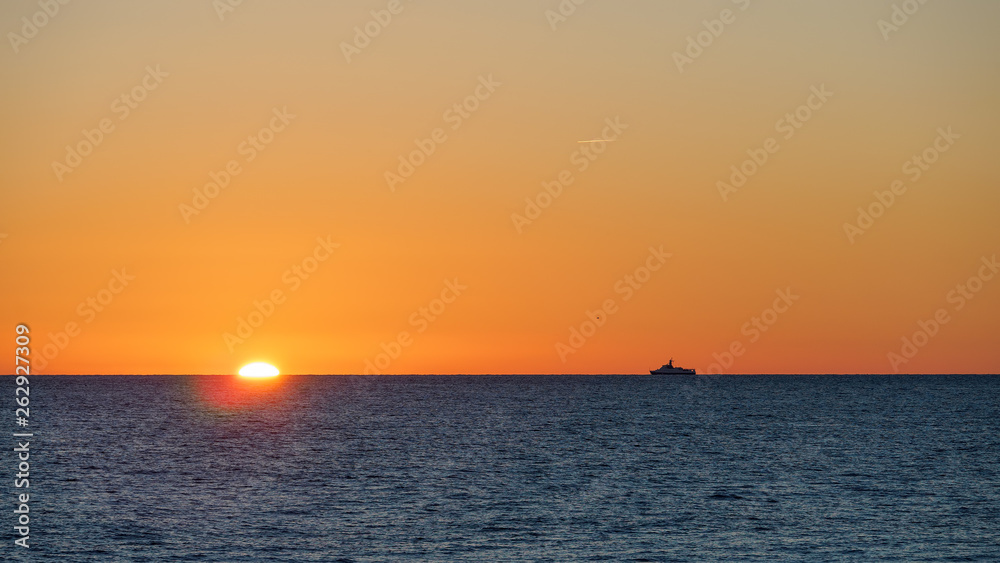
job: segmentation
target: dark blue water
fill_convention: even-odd
[[[31,549],[13,547],[14,459],[9,447],[0,467],[8,484],[2,514],[6,540],[0,558],[45,561],[846,561],[1000,561],[1000,376],[760,376],[688,377],[616,376],[285,377],[273,382],[246,382],[227,377],[36,377],[32,378]],[[13,398],[13,378],[5,378],[4,393]]]

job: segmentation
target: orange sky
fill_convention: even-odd
[[[0,5],[3,135],[0,139],[0,320],[8,332],[0,345],[12,358],[16,323],[29,324],[36,373],[232,373],[250,361],[268,361],[287,373],[637,373],[667,362],[726,373],[997,372],[1000,363],[1000,279],[987,264],[999,252],[1000,68],[999,4],[987,0],[934,3],[875,1],[586,2],[572,12],[556,0],[464,3],[437,0],[321,2],[196,2],[50,2],[8,1]],[[859,217],[859,206],[879,217]]]

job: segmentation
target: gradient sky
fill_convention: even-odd
[[[397,358],[383,357],[384,373],[639,373],[673,359],[688,368],[739,373],[998,372],[1000,360],[1000,278],[973,280],[973,299],[957,298],[956,286],[990,271],[982,262],[1000,252],[1000,105],[1000,4],[989,0],[927,3],[901,21],[914,2],[897,2],[896,31],[878,21],[892,22],[894,1],[588,1],[558,22],[559,1],[408,1],[349,62],[343,48],[390,1],[274,2],[248,0],[220,17],[216,2],[72,2],[43,18],[38,1],[0,3],[2,88],[0,158],[0,320],[8,335],[0,348],[13,353],[15,324],[29,324],[37,373],[232,373],[250,361],[269,361],[286,373],[360,373],[406,331]],[[446,138],[405,181],[390,189],[385,175],[438,128]],[[723,198],[718,185],[771,137],[778,147],[738,191]],[[240,171],[202,211],[186,218],[180,207],[233,160]],[[511,219],[566,169],[573,182],[529,225]],[[899,179],[907,189],[862,233],[849,237],[844,228]],[[277,289],[284,299],[243,343],[228,346],[225,336]],[[948,317],[905,364],[892,365],[889,356],[942,308]],[[114,127],[70,173],[52,169],[103,122]],[[615,119],[628,128],[581,172],[580,152]],[[615,307],[579,348],[571,347],[571,331],[609,299]],[[754,339],[753,324],[787,290],[799,297]],[[670,254],[640,287],[625,290],[630,275],[647,263],[651,247]],[[432,322],[419,316],[455,280],[466,287]],[[338,245],[305,280],[290,269],[311,265],[318,237]],[[243,142],[271,124],[281,129],[255,157]],[[938,141],[937,159],[915,178],[913,159]],[[789,131],[780,121],[811,100],[810,118]],[[460,123],[449,109],[478,92],[482,98]],[[137,89],[143,100],[125,113],[121,96]],[[22,18],[46,22],[33,34]],[[700,34],[707,46],[684,53]],[[77,323],[78,334],[63,337],[67,323]],[[123,287],[112,272],[135,276]],[[742,354],[725,362],[734,341]],[[833,93],[821,103],[812,89]]]

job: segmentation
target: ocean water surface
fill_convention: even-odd
[[[4,559],[31,561],[813,561],[1000,561],[1000,376],[526,376],[284,376],[272,381],[249,381],[219,376],[36,376],[31,378],[30,549],[13,547],[16,460],[9,446],[2,465],[6,484]],[[13,378],[4,378],[7,397],[13,397]]]

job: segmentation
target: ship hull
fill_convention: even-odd
[[[665,370],[662,369],[658,370],[650,370],[650,374],[655,375],[695,375],[696,373],[694,369],[673,368]]]

